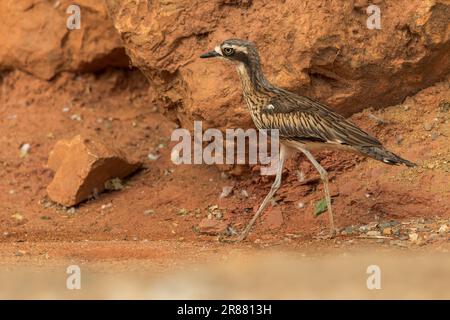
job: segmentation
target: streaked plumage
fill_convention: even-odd
[[[257,50],[253,43],[237,39],[231,39],[225,41],[213,51],[200,56],[204,58],[215,57],[225,58],[237,64],[237,70],[241,80],[245,100],[257,129],[278,129],[282,146],[287,148],[296,149],[303,152],[314,165],[321,175],[324,184],[332,228],[334,229],[328,185],[328,181],[326,172],[308,151],[326,148],[344,150],[370,157],[388,164],[403,164],[413,167],[413,163],[398,156],[384,148],[378,140],[324,105],[311,99],[274,86],[265,77],[261,69],[260,60]],[[284,160],[285,152],[281,152],[281,167],[270,192],[241,237],[241,239],[245,238],[253,223],[265,207],[278,188],[281,181],[281,173]]]

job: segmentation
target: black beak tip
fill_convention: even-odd
[[[215,51],[211,51],[206,53],[205,53],[201,55],[200,54],[200,58],[210,58],[219,56],[219,54]]]

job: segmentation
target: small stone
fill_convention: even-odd
[[[144,215],[149,216],[147,215],[152,215],[156,212],[152,209],[148,209],[144,211]]]
[[[165,176],[170,175],[174,172],[174,169],[170,168],[166,169],[165,168],[163,172]]]
[[[226,222],[219,220],[203,218],[197,227],[198,232],[202,234],[213,235],[218,235],[225,234],[227,230],[228,225]]]
[[[154,161],[158,160],[161,156],[161,155],[153,153],[149,153],[148,155],[148,159],[152,161]]]
[[[442,224],[444,225],[441,225],[438,231],[440,235],[441,234],[442,235],[448,232],[449,228],[446,224]]]
[[[104,185],[105,190],[112,191],[118,191],[123,189],[124,187],[122,180],[118,178],[114,178],[105,182],[105,187]]]
[[[271,207],[265,215],[264,220],[264,224],[267,229],[271,229],[272,230],[280,228],[283,224],[284,220],[281,209],[279,206],[275,206],[277,207]]]
[[[432,140],[436,140],[440,135],[440,133],[435,131],[434,130],[431,134],[431,138]]]
[[[295,172],[297,177],[298,182],[302,183],[306,180],[304,172],[300,170],[296,170]]]
[[[367,236],[371,237],[375,237],[380,236],[380,232],[375,230],[372,230],[367,232]]]
[[[389,222],[381,222],[383,223],[379,223],[378,226],[379,229],[382,230],[386,228],[391,226],[391,223]]]
[[[74,207],[72,207],[68,209],[65,211],[69,214],[75,214],[76,210]]]
[[[228,179],[229,177],[229,175],[225,172],[221,172],[221,178],[224,179]]]
[[[305,208],[305,203],[301,202],[300,201],[297,205],[298,208],[301,209]]]
[[[442,112],[446,112],[450,111],[450,102],[446,101],[442,101],[439,105],[439,107]]]
[[[22,250],[18,250],[15,254],[17,256],[22,256],[26,254],[26,251]]]
[[[366,225],[368,230],[372,230],[376,228],[377,228],[378,224],[377,222],[372,222]]]
[[[27,156],[31,148],[31,145],[29,143],[25,143],[21,145],[19,149],[20,157],[22,157],[22,158]]]
[[[220,195],[220,199],[222,199],[227,197],[231,194],[233,190],[233,186],[224,186],[222,189],[222,191]]]
[[[112,207],[112,203],[107,203],[109,204],[105,204],[101,206],[101,210],[105,210],[111,208]]]
[[[392,228],[388,227],[387,227],[385,228],[384,228],[382,232],[384,236],[385,235],[391,235],[392,233]]]
[[[424,125],[424,129],[427,131],[431,131],[433,128],[433,123],[427,123],[425,124]]]
[[[345,228],[343,232],[345,232],[345,234],[350,235],[352,235],[355,231],[355,227],[353,226],[349,226]]]
[[[439,237],[439,235],[435,233],[430,234],[427,238],[428,243],[429,242],[432,242],[438,239]]]
[[[419,235],[416,233],[410,233],[409,236],[409,240],[412,242],[417,243],[419,239]]]
[[[70,119],[76,121],[82,121],[82,117],[81,116],[77,114],[72,114],[74,115],[71,115]]]
[[[185,208],[180,208],[177,213],[177,215],[186,215],[190,212]]]
[[[15,213],[12,215],[11,214],[11,218],[12,218],[18,221],[22,221],[24,219],[23,215],[17,212]]]
[[[245,190],[241,190],[241,196],[245,198],[248,198],[249,196],[248,192]]]

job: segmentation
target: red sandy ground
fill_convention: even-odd
[[[224,177],[216,166],[198,165],[175,166],[170,159],[170,133],[175,126],[173,112],[153,103],[144,77],[137,71],[115,71],[98,74],[63,74],[48,83],[17,71],[5,74],[1,83],[0,126],[0,259],[5,265],[25,261],[33,263],[44,257],[49,260],[80,258],[97,261],[102,260],[152,259],[162,266],[178,260],[199,260],[206,254],[198,248],[205,248],[210,255],[241,249],[249,250],[280,245],[289,248],[307,248],[310,252],[356,245],[382,247],[389,244],[367,240],[354,239],[350,236],[339,236],[333,240],[318,240],[316,236],[328,232],[328,218],[325,213],[317,218],[313,217],[314,203],[323,197],[323,190],[316,173],[308,162],[300,155],[289,161],[284,176],[284,182],[276,198],[278,205],[264,213],[246,243],[229,245],[217,241],[217,237],[197,234],[194,227],[205,217],[209,206],[218,205],[224,214],[224,220],[239,231],[249,219],[253,211],[269,190],[273,177],[261,177],[258,170],[246,170],[239,176]],[[330,173],[336,225],[341,228],[384,220],[408,221],[413,218],[436,219],[450,219],[450,111],[442,107],[441,101],[450,101],[449,80],[424,90],[402,104],[379,111],[369,110],[353,115],[351,120],[375,135],[394,152],[420,165],[416,168],[396,167],[342,153],[323,152],[317,157]],[[93,134],[123,149],[132,157],[143,160],[145,168],[127,180],[125,190],[101,194],[98,199],[82,203],[73,214],[55,206],[45,207],[46,189],[54,174],[46,167],[48,154],[57,140],[70,138],[80,134]],[[448,238],[425,244],[420,250],[448,250]],[[234,185],[234,194],[227,198],[218,199],[223,187]],[[19,157],[19,146],[24,143],[32,144],[27,157]],[[156,161],[150,161],[146,155],[157,150],[163,155]],[[308,183],[300,183],[296,173],[300,168],[305,173]],[[241,198],[240,191],[246,189],[250,198]],[[80,115],[83,121],[71,120],[73,114]],[[178,214],[183,208],[191,212],[198,214]],[[24,217],[19,221],[11,216],[16,213]],[[144,211],[152,209],[154,213],[145,215]],[[306,205],[301,209],[297,206],[300,201]],[[155,249],[155,243],[161,243],[160,250]],[[65,107],[71,108],[68,112],[62,112]]]

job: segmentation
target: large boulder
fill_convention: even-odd
[[[374,0],[381,10],[381,29],[369,29],[367,25],[369,0],[344,1],[332,0],[300,1],[296,0],[276,1],[226,0],[194,1],[188,0],[166,1],[105,0],[115,26],[122,36],[126,49],[134,64],[144,72],[169,110],[176,110],[176,114],[183,126],[190,127],[193,119],[205,119],[207,125],[221,128],[233,126],[248,126],[251,122],[241,98],[240,86],[234,68],[225,62],[200,60],[198,56],[228,38],[234,37],[252,40],[258,45],[267,77],[278,85],[315,98],[330,105],[340,112],[347,115],[369,107],[379,108],[401,102],[406,96],[411,95],[441,79],[450,72],[450,5],[448,0]]]
[[[75,3],[81,7],[81,29],[68,30],[66,22],[69,16],[66,10],[74,1],[64,0],[59,1],[41,0],[1,0],[0,5],[0,70],[9,69],[20,69],[42,79],[50,79],[62,71],[97,71],[109,66],[127,67],[129,62],[122,44],[120,37],[109,19],[103,2],[98,0],[80,0]]]

